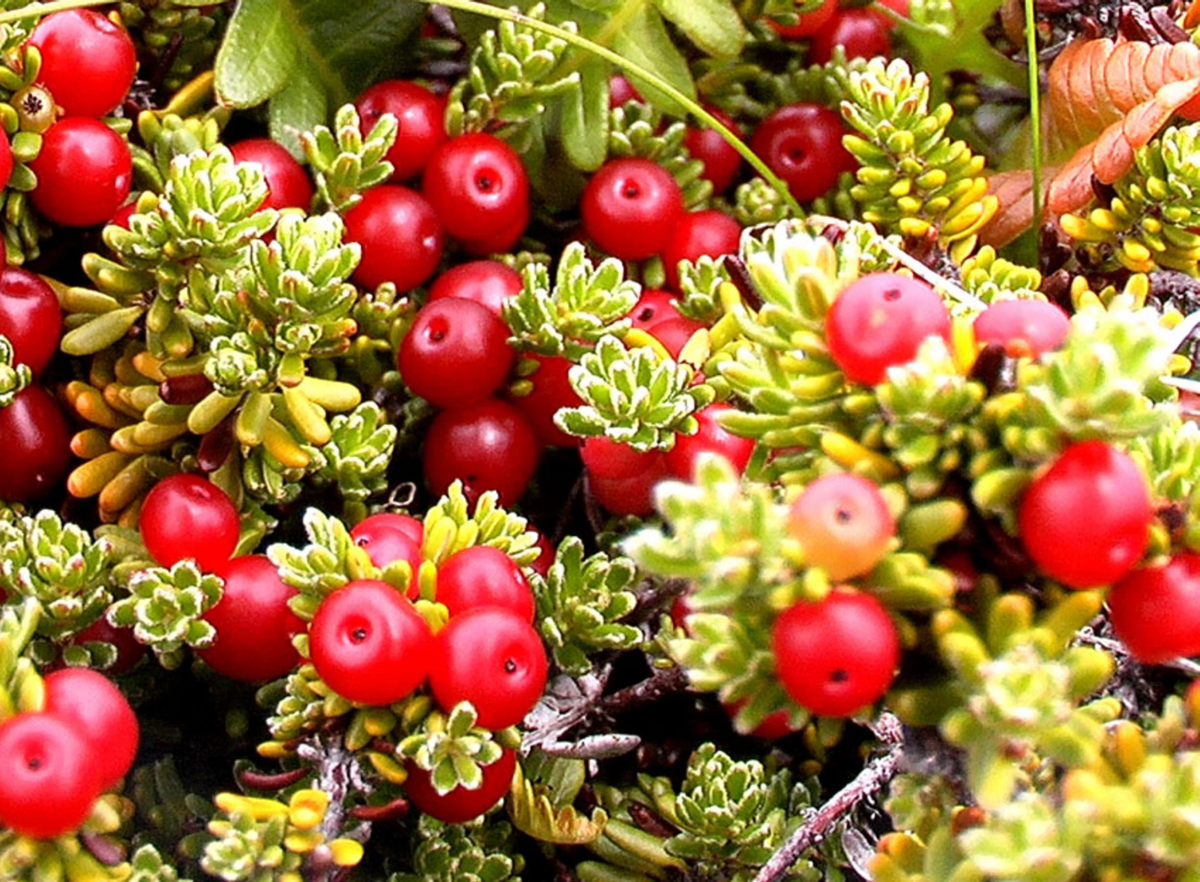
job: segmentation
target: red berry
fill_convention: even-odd
[[[410,601],[388,584],[377,580],[357,580],[348,583],[330,594],[322,601],[310,625],[310,654],[318,675],[338,694],[351,701],[374,706],[390,705],[415,691],[427,678],[433,655],[433,636],[427,623]]]
[[[580,456],[590,476],[605,479],[624,479],[640,475],[655,467],[662,455],[659,451],[653,450],[642,452],[602,435],[585,438],[580,446]]]
[[[304,623],[290,608],[289,601],[298,591],[283,581],[276,566],[264,555],[247,555],[233,558],[213,570],[225,582],[222,598],[202,617],[217,630],[214,645],[197,652],[202,660],[219,673],[232,679],[251,682],[282,677],[296,667],[300,659],[292,641],[294,635],[304,630]]]
[[[1135,569],[1114,584],[1107,597],[1111,624],[1115,634],[1138,660],[1146,664],[1158,664],[1175,658],[1200,655],[1200,555],[1188,550],[1172,556],[1165,564]]]
[[[474,301],[486,307],[498,317],[502,317],[502,305],[505,300],[519,294],[523,288],[523,280],[518,272],[505,264],[491,260],[475,260],[457,265],[438,275],[429,288],[427,302],[448,298],[458,298]]]
[[[687,214],[679,221],[671,238],[662,255],[669,286],[675,290],[680,290],[679,262],[683,260],[694,262],[702,256],[715,257],[737,253],[742,229],[741,225],[731,217],[715,209],[705,209]]]
[[[800,601],[780,615],[775,623],[772,639],[778,677],[785,690],[798,705],[819,716],[847,717],[877,701],[889,688],[900,660],[901,647],[895,627],[883,606],[871,595],[836,587],[824,600],[814,603]]]
[[[382,512],[365,518],[350,531],[351,539],[360,547],[365,548],[372,563],[381,569],[398,560],[404,560],[409,563],[413,578],[405,595],[415,600],[419,593],[417,575],[424,558],[421,549],[424,531],[422,522],[408,515],[386,512]]]
[[[65,668],[47,675],[44,680],[45,690],[44,712],[56,715],[68,723],[84,740],[102,788],[107,789],[117,784],[130,770],[136,756],[139,740],[139,724],[135,712],[122,692],[103,674],[87,668]]]
[[[102,117],[108,115],[121,104],[133,83],[137,66],[136,49],[128,32],[104,15],[90,9],[74,9],[48,14],[35,27],[27,43],[40,49],[42,63],[36,81],[52,93],[55,102],[67,117]]]
[[[525,617],[506,607],[482,606],[465,610],[451,617],[436,637],[436,659],[430,674],[430,685],[435,699],[443,709],[449,710],[462,701],[470,701],[478,712],[477,725],[485,729],[498,730],[520,723],[541,697],[548,675],[549,662],[539,634]]]
[[[842,8],[813,38],[810,48],[810,63],[823,65],[832,60],[835,47],[842,46],[848,59],[890,56],[892,48],[890,33],[896,24],[887,15],[868,7]]]
[[[428,303],[419,310],[412,325],[400,343],[397,362],[402,379],[414,394],[441,408],[459,408],[481,403],[491,397],[507,379],[515,360],[515,352],[508,344],[509,329],[505,323],[486,307],[474,301],[456,298],[444,298]]]
[[[186,558],[192,558],[203,572],[211,572],[229,560],[236,549],[240,534],[240,520],[237,507],[220,487],[195,474],[177,473],[161,480],[146,494],[139,517],[138,527],[147,549],[156,562],[167,568]]]
[[[851,473],[833,473],[813,480],[792,504],[788,512],[788,532],[802,544],[807,564],[823,568],[831,580],[840,581],[869,573],[888,550],[896,531],[896,523],[878,486],[865,478]]]
[[[95,749],[75,725],[55,714],[40,712],[27,712],[11,717],[0,725],[0,826],[35,839],[51,839],[79,828],[90,815],[92,806],[103,790]]]
[[[683,349],[695,333],[706,328],[706,324],[694,319],[681,316],[656,323],[650,331],[651,335],[661,343],[671,357],[675,359],[679,358]]]
[[[674,476],[686,481],[695,481],[696,469],[702,455],[712,454],[725,458],[739,474],[744,471],[754,451],[755,443],[753,439],[735,435],[721,426],[719,419],[722,414],[736,411],[733,406],[724,402],[715,402],[694,414],[700,426],[695,434],[689,435],[677,434],[674,446],[666,454],[666,464]]]
[[[636,304],[626,317],[631,320],[631,327],[649,331],[657,325],[669,320],[683,317],[678,310],[678,297],[670,291],[659,289],[644,289]]]
[[[786,40],[798,40],[812,37],[824,28],[832,19],[838,11],[838,0],[823,0],[820,6],[813,10],[799,15],[796,23],[791,25],[782,25],[770,18],[766,19],[769,26],[782,38]]]
[[[750,141],[751,149],[788,187],[793,197],[800,202],[808,202],[824,194],[834,186],[842,173],[857,168],[856,161],[843,145],[842,139],[847,130],[839,115],[825,106],[809,102],[800,102],[781,107],[766,117],[755,130]]]
[[[10,180],[14,165],[14,158],[12,152],[10,140],[6,133],[0,132],[0,188],[6,186]]]
[[[497,491],[500,505],[509,507],[518,501],[534,474],[541,452],[541,445],[529,422],[515,406],[498,399],[490,399],[479,404],[441,412],[432,422],[425,439],[423,463],[426,480],[434,493],[443,494],[454,480],[462,480],[467,499],[474,500],[487,490]]]
[[[890,273],[875,273],[859,278],[840,293],[826,316],[826,340],[830,354],[850,381],[871,385],[882,382],[889,367],[907,363],[916,357],[921,343],[930,336],[940,336],[949,341],[951,324],[949,312],[941,297],[922,281]]]
[[[623,75],[618,73],[611,76],[609,83],[609,96],[610,108],[618,108],[631,101],[645,104],[645,99],[633,84]]]
[[[433,275],[442,256],[443,244],[443,227],[437,213],[427,199],[418,192],[402,186],[384,185],[365,191],[361,202],[345,214],[346,240],[358,243],[362,248],[362,257],[353,275],[354,282],[372,290],[385,282],[392,282],[400,292],[406,292],[422,284]]]
[[[581,199],[581,210],[584,231],[600,249],[624,260],[640,260],[659,254],[668,243],[675,225],[685,212],[682,190],[671,174],[655,162],[639,158],[621,158],[606,162],[588,182]]]
[[[1026,549],[1038,568],[1046,575],[1073,588],[1088,588],[1113,583],[1131,570],[1143,556],[1148,543],[1148,530],[1154,515],[1148,485],[1139,467],[1128,455],[1103,441],[1083,441],[1070,445],[1047,470],[1034,479],[1021,498],[1018,511],[1019,532]]]
[[[8,338],[14,349],[14,364],[27,364],[35,378],[39,376],[58,349],[63,323],[63,314],[55,291],[37,275],[19,267],[6,267],[0,270],[0,333]]]
[[[724,193],[735,181],[741,168],[742,160],[741,154],[715,129],[698,127],[691,124],[684,135],[684,144],[691,156],[702,161],[705,165],[701,177],[711,183],[715,194]],[[745,137],[743,131],[733,118],[715,107],[705,107],[707,111],[739,138]]]
[[[493,135],[481,132],[466,134],[446,141],[435,150],[424,172],[422,191],[436,210],[448,234],[458,240],[470,254],[483,255],[510,250],[523,234],[530,215],[530,190],[528,177],[521,159],[509,145]]]
[[[654,488],[660,481],[672,477],[664,454],[655,450],[645,469],[625,478],[607,478],[588,473],[588,488],[597,502],[613,515],[643,517],[654,513]]]
[[[43,133],[40,153],[28,165],[39,181],[30,196],[35,207],[50,220],[64,226],[78,227],[99,224],[111,218],[124,203],[130,192],[132,180],[132,158],[127,142],[104,123],[88,117],[68,117],[58,121]]]
[[[459,550],[446,559],[438,569],[436,600],[447,607],[451,617],[472,608],[483,607],[503,607],[513,612],[526,621],[533,622],[536,608],[533,592],[519,565],[505,552],[493,546],[477,545]]]
[[[359,115],[362,134],[366,135],[384,114],[391,114],[396,117],[398,126],[396,140],[384,158],[394,166],[390,181],[398,183],[414,178],[424,170],[434,152],[447,138],[444,127],[445,99],[417,83],[394,79],[380,82],[365,90],[354,102]]]
[[[1070,321],[1066,313],[1058,306],[1046,301],[1026,299],[997,301],[989,305],[972,323],[976,338],[979,343],[1002,346],[1011,357],[1029,356],[1036,357],[1059,347],[1070,329]]]
[[[421,812],[448,824],[465,823],[480,816],[497,804],[507,793],[510,787],[516,767],[516,753],[506,748],[496,762],[481,767],[483,780],[481,786],[473,790],[459,786],[444,794],[439,793],[433,785],[430,772],[419,768],[411,761],[406,763],[405,793],[410,802]]]
[[[511,397],[512,402],[528,420],[537,436],[544,444],[562,447],[578,447],[582,439],[561,430],[553,420],[559,409],[583,406],[583,401],[570,384],[569,372],[574,363],[562,356],[544,356],[533,354],[528,356],[538,363],[537,370],[527,377],[533,386],[527,395]]]
[[[17,393],[9,405],[0,407],[0,436],[3,440],[3,456],[0,460],[0,500],[8,502],[29,502],[43,498],[60,487],[71,463],[71,432],[65,414],[55,398],[43,386],[34,383]]]
[[[298,208],[307,212],[311,207],[314,191],[313,185],[305,169],[284,146],[269,138],[254,138],[237,142],[229,148],[236,163],[255,162],[262,167],[268,190],[267,197],[260,207],[276,209]]]

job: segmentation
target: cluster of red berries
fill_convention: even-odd
[[[128,198],[132,183],[132,158],[127,140],[101,120],[122,104],[134,80],[137,67],[136,48],[127,31],[107,17],[86,8],[51,13],[37,24],[27,43],[40,51],[41,65],[34,84],[14,98],[32,129],[42,133],[41,151],[29,164],[39,183],[29,196],[37,209],[53,222],[70,227],[92,226],[110,219]],[[7,167],[11,174],[11,155]]]
[[[122,780],[134,762],[140,737],[136,714],[120,690],[102,674],[87,668],[64,668],[45,676],[44,699],[42,710],[19,713],[0,723],[0,827],[7,827],[18,834],[38,839],[50,839],[79,828],[90,815],[95,800]]]

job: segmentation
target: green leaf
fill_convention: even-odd
[[[569,159],[578,168],[585,171],[593,171],[599,168],[607,154],[609,115],[609,67],[602,59],[590,58],[580,67],[581,87],[573,90],[564,97],[561,124],[563,145]]]
[[[661,18],[652,10],[642,7],[626,21],[626,25],[614,38],[613,47],[619,54],[654,74],[689,98],[696,99],[695,85],[686,60],[672,41]],[[639,77],[629,77],[643,96],[666,112],[681,116],[686,114],[685,107]]]
[[[268,111],[270,136],[282,144],[297,158],[304,156],[299,134],[312,130],[327,121],[328,115],[328,100],[319,83],[312,76],[310,72],[301,65],[296,68],[288,84],[271,98]]]
[[[405,55],[396,49],[417,29],[425,15],[425,4],[408,0],[365,0],[351,4],[338,0],[240,0],[215,63],[216,91],[222,102],[237,108],[249,108],[280,96],[285,108],[272,111],[272,130],[277,133],[284,120],[313,120],[317,106],[338,106],[348,103],[369,84],[397,71],[398,61]]]
[[[297,50],[284,17],[284,4],[274,0],[241,0],[229,23],[225,38],[215,60],[216,90],[222,101],[236,107],[256,106],[281,90],[288,81],[296,62]]]
[[[683,31],[689,39],[705,52],[714,56],[736,56],[742,51],[747,37],[747,32],[740,16],[732,4],[724,0],[654,0],[654,4],[664,16]]]

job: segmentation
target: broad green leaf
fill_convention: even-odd
[[[602,165],[607,153],[609,113],[609,65],[601,59],[591,57],[580,66],[581,87],[573,90],[564,99],[562,117],[562,137],[565,150],[572,164],[583,171],[594,171]]]
[[[297,51],[292,32],[284,19],[283,6],[278,0],[241,0],[229,22],[225,37],[215,60],[216,89],[221,101],[235,107],[250,107],[260,104],[281,90],[288,81],[296,61]]]
[[[329,110],[326,95],[318,82],[311,78],[304,66],[297,66],[290,82],[270,100],[268,111],[270,133],[272,138],[286,147],[298,159],[304,155],[299,136],[301,132],[311,131],[327,121]]]
[[[424,19],[426,6],[414,0],[363,0],[351,4],[340,0],[240,0],[216,62],[216,91],[224,103],[239,108],[253,107],[278,95],[284,95],[280,119],[310,120],[318,104],[317,92],[325,108],[349,103],[370,83],[399,71],[406,61],[402,46]]]
[[[672,41],[661,18],[656,10],[643,6],[626,19],[625,26],[613,38],[613,49],[626,58],[654,74],[688,98],[695,99],[695,86],[686,60]],[[646,99],[666,112],[682,116],[686,113],[685,108],[675,100],[639,77],[629,76],[631,81]]]
[[[740,15],[728,0],[654,0],[654,4],[665,17],[681,29],[693,43],[705,52],[714,56],[734,57],[742,51],[747,36],[747,32]]]

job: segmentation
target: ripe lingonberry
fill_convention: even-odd
[[[421,190],[437,212],[447,233],[458,241],[469,254],[482,255],[506,251],[516,244],[523,234],[530,217],[530,189],[528,177],[521,159],[509,145],[493,135],[480,132],[466,134],[446,141],[435,150],[424,172]]]
[[[825,106],[810,102],[799,102],[781,107],[770,114],[755,129],[750,142],[751,149],[788,187],[793,197],[800,202],[808,202],[829,191],[843,172],[855,170],[857,163],[841,142],[847,130],[839,115]]]
[[[280,143],[268,138],[253,138],[237,142],[229,148],[235,161],[257,163],[261,166],[267,185],[268,195],[260,207],[276,209],[297,208],[309,211],[314,193],[314,187],[304,167]]]
[[[624,260],[640,260],[659,254],[670,240],[674,227],[685,211],[681,188],[669,171],[651,160],[639,158],[621,158],[608,161],[590,179],[581,198],[581,208],[584,231],[600,249]]]
[[[129,195],[132,182],[132,159],[128,143],[111,128],[98,120],[87,117],[68,117],[58,121],[44,133],[40,153],[28,165],[38,179],[37,187],[29,194],[34,206],[50,220],[63,226],[78,227],[95,225],[106,221],[114,215]]]
[[[398,183],[412,179],[423,171],[434,152],[447,138],[444,126],[445,100],[418,83],[393,79],[379,82],[365,90],[354,102],[359,115],[362,133],[366,136],[384,114],[392,114],[397,120],[397,133],[395,141],[384,158],[394,166],[390,181]]]
[[[366,190],[360,203],[345,214],[346,240],[362,246],[362,257],[353,274],[354,282],[372,290],[385,282],[392,282],[400,292],[406,292],[420,285],[433,275],[442,256],[444,232],[438,214],[426,198],[419,193],[406,187],[385,185]]]
[[[48,89],[65,116],[100,117],[108,115],[121,104],[133,83],[137,65],[136,49],[128,32],[106,16],[89,9],[73,9],[52,13],[41,19],[31,34],[28,43],[40,49],[41,63],[36,82]]]
[[[493,398],[472,406],[443,411],[434,418],[426,436],[422,461],[427,482],[434,493],[443,494],[454,480],[461,480],[467,497],[473,501],[486,490],[496,490],[501,506],[511,506],[520,498],[533,476],[540,458],[541,445],[530,423],[515,406],[505,401]]]
[[[475,301],[456,298],[443,298],[428,303],[419,310],[413,323],[401,342],[397,358],[397,365],[403,380],[413,393],[442,408],[458,408],[480,403],[492,396],[508,377],[515,359],[515,352],[508,344],[509,328],[491,310]]]

